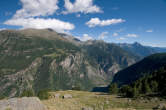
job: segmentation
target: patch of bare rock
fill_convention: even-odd
[[[0,100],[0,110],[47,110],[46,106],[43,104],[42,103],[37,97],[33,97],[27,98],[29,97],[25,97],[21,98],[15,98]]]

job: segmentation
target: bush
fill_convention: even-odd
[[[139,92],[137,88],[135,87],[133,88],[129,86],[125,85],[126,86],[122,86],[120,90],[120,94],[121,93],[126,97],[135,98],[133,97],[138,97],[139,96]]]
[[[0,95],[0,100],[5,99],[5,96],[4,95]]]
[[[48,99],[49,97],[49,95],[48,90],[43,90],[39,91],[37,95],[39,98],[39,99],[44,100]]]
[[[79,86],[76,86],[72,87],[72,90],[81,91],[81,87]]]
[[[21,95],[21,97],[32,97],[36,95],[34,93],[33,90],[24,90]]]
[[[11,108],[7,108],[4,110],[13,110]]]
[[[119,91],[118,87],[116,83],[114,83],[110,85],[109,92],[111,94],[117,94]]]

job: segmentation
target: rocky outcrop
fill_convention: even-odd
[[[0,103],[0,110],[47,110],[46,106],[43,104],[41,102],[38,98],[34,97],[29,98],[25,97],[21,98],[14,98],[6,100],[1,100]]]
[[[59,61],[58,61],[55,59],[51,62],[49,70],[51,74],[52,72],[52,77],[54,77],[57,79],[53,79],[51,80],[56,80],[57,82],[61,82],[61,88],[64,82],[66,82],[66,84],[69,88],[70,89],[74,86],[81,86],[82,89],[88,90],[92,89],[92,88],[97,86],[104,85],[108,84],[107,80],[107,76],[105,72],[101,69],[99,65],[96,62],[96,65],[92,65],[89,61],[85,56],[83,53],[79,52],[72,54],[71,53],[66,56],[63,60]],[[56,88],[58,87],[57,85]],[[61,89],[60,87],[59,89]],[[62,69],[59,69],[60,68]]]
[[[34,80],[34,78],[38,68],[41,64],[42,60],[41,58],[37,58],[37,59],[33,61],[31,65],[27,68],[16,73],[15,74],[5,75],[2,77],[0,77],[0,82],[3,83],[6,81],[9,81],[3,85],[0,84],[0,93],[2,94],[3,92],[7,92],[5,91],[4,90],[12,86],[11,91],[8,92],[10,92],[9,95],[10,93],[9,97],[13,97],[17,94],[21,94],[24,89],[31,89],[31,90],[33,89],[32,84]],[[16,90],[19,88],[19,91]],[[26,88],[25,86],[26,84]]]

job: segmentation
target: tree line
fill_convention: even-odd
[[[114,83],[109,86],[109,93],[112,94],[117,94],[127,97],[133,98],[141,96],[149,95],[153,95],[158,96],[166,97],[166,67],[163,67],[158,70],[155,70],[155,71],[143,77],[128,85],[124,85],[120,87],[118,87],[118,84]]]

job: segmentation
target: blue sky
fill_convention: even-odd
[[[128,43],[139,42],[145,45],[157,46],[166,47],[166,30],[165,32],[166,26],[166,0],[0,0],[0,29],[11,29],[34,28],[40,28],[38,29],[47,28],[52,28],[56,31],[61,32],[65,32],[77,37],[84,41],[90,39],[99,39],[104,40],[107,42],[124,43],[124,42]]]

